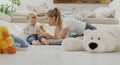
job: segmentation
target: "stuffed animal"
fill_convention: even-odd
[[[46,31],[43,25],[40,25],[37,29],[38,34],[40,32],[41,33],[45,33]]]
[[[85,35],[83,41],[83,46],[85,50],[92,52],[106,52],[119,51],[120,49],[120,33],[119,35],[120,31],[116,26],[115,28],[111,28],[104,30],[97,30],[91,31],[89,30],[85,32]]]
[[[2,53],[15,54],[16,52],[16,48],[12,46],[11,46],[14,40],[13,39],[10,35],[9,32],[8,28],[4,26],[0,26],[0,53]]]
[[[90,52],[109,52],[116,51],[120,51],[120,33],[119,35],[120,31],[119,29],[108,29],[104,30],[91,30],[93,31],[89,30],[85,31],[84,36],[82,41],[82,39],[74,38],[68,39],[70,38],[63,40],[62,44],[64,49],[67,50],[82,50],[82,49],[87,51]]]
[[[82,42],[83,40],[76,38],[67,38],[63,40],[62,45],[63,48],[68,51],[76,51],[84,49],[83,48]]]
[[[24,40],[19,37],[18,37],[14,35],[10,35],[12,36],[14,40],[14,44],[11,46],[13,46],[17,49],[15,50],[22,51],[26,50],[29,46]]]

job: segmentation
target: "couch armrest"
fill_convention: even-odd
[[[84,18],[83,21],[90,24],[118,24],[119,22],[119,20],[115,18]]]

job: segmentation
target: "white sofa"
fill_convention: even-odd
[[[99,7],[95,9],[86,9],[74,8],[73,11],[75,14],[78,14],[83,16],[83,21],[90,24],[119,24],[119,20],[117,19],[115,13],[116,15],[116,13],[115,9],[114,9],[110,7]]]
[[[49,6],[45,3],[38,5],[28,5],[30,4],[26,5],[27,10],[19,11],[14,12],[12,13],[11,22],[27,22],[27,16],[29,13],[33,13],[37,15],[37,21],[40,22],[44,23],[45,21],[45,15],[50,8],[50,6]]]
[[[83,21],[90,24],[119,24],[119,20],[115,18],[84,18]]]
[[[11,22],[16,23],[26,23],[27,21],[27,16],[12,16],[11,18]],[[46,23],[46,20],[45,22],[46,18],[45,16],[38,16],[37,18],[37,22],[44,23]]]
[[[119,22],[119,21],[115,16],[115,10],[109,7],[98,7],[100,8],[92,9],[75,9],[75,8],[71,11],[74,13],[78,15],[82,15],[83,17],[83,21],[90,24],[118,24]],[[44,15],[46,14],[44,13],[49,9],[51,8],[45,9],[45,6],[46,7],[44,3],[44,7],[42,5],[43,9],[42,11],[40,8],[36,6],[28,6],[27,4],[28,10],[26,11],[18,11],[12,14],[11,22],[25,22],[28,20],[26,18],[28,14],[32,12],[33,13],[37,14],[38,15],[37,20],[39,22],[46,23],[45,19],[46,19]],[[40,10],[38,11],[42,13],[41,15],[35,11],[33,10]],[[95,12],[93,15],[93,10]],[[43,11],[45,12],[43,13],[41,12]],[[64,13],[64,11],[61,12]],[[43,10],[47,10],[45,11]]]

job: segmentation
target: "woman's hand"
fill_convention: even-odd
[[[45,33],[44,35],[48,38],[51,39],[58,39],[58,37],[50,35],[49,33]]]

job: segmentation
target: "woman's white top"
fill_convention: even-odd
[[[85,22],[81,22],[73,18],[64,18],[62,22],[62,25],[63,29],[66,28],[68,28],[68,32],[71,33],[73,33],[79,35],[83,34],[83,32],[84,32],[86,27],[86,23]]]

